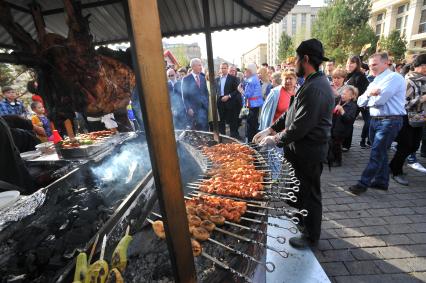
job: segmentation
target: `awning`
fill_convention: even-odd
[[[296,4],[298,0],[209,0],[211,25],[211,31],[261,26],[280,21]],[[122,4],[122,0],[82,0],[83,15],[90,15],[90,28],[96,44],[104,44],[128,41],[128,33]],[[204,32],[202,5],[202,0],[158,0],[162,35],[167,37]],[[47,31],[67,37],[68,29],[65,20],[62,1],[42,0],[37,0],[42,9]],[[3,0],[11,6],[12,14],[16,22],[21,26],[36,40],[36,32],[29,6],[32,0]],[[0,26],[0,47],[14,48],[14,44],[11,38],[4,28]]]

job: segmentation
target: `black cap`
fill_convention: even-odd
[[[301,56],[307,55],[310,56],[315,57],[323,61],[329,61],[329,59],[325,57],[324,56],[324,51],[322,43],[318,40],[314,38],[312,39],[306,40],[301,42],[299,46],[296,50],[296,53]]]

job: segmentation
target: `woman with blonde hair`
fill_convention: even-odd
[[[277,87],[273,88],[264,103],[259,120],[259,130],[263,130],[269,127],[284,113],[288,110],[289,105],[291,96],[295,94],[296,83],[297,79],[295,72],[291,71],[285,71],[281,74],[280,72],[276,72],[271,76],[275,82],[279,84]]]
[[[262,90],[262,95],[265,100],[272,88],[272,85],[269,79],[268,73],[268,69],[266,67],[262,67],[257,70],[257,73],[261,84]]]

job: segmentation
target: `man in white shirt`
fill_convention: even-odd
[[[405,106],[405,81],[403,77],[389,69],[388,63],[389,61],[387,53],[375,53],[369,59],[369,65],[371,73],[375,76],[374,82],[370,83],[365,93],[358,98],[358,107],[369,107],[371,119],[369,131],[369,137],[372,145],[369,162],[364,170],[360,179],[357,184],[350,187],[349,190],[354,194],[358,195],[366,191],[368,187],[384,190],[387,190],[389,185],[389,168],[388,163],[387,150],[396,137],[402,126],[403,117],[406,113]]]

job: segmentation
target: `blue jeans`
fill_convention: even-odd
[[[376,185],[387,188],[389,184],[389,171],[387,150],[398,134],[402,126],[403,120],[401,116],[400,118],[386,119],[376,119],[372,118],[370,121],[369,134],[369,138],[372,144],[369,162],[363,172],[360,180],[358,184],[364,187],[368,187],[373,183]]]

